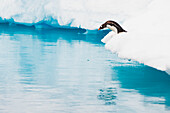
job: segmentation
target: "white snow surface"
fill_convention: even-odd
[[[7,21],[13,23],[18,23],[30,26],[30,25],[34,25],[39,22],[44,22],[49,25],[56,26],[54,27],[64,26],[75,27],[79,27],[92,30],[97,28],[105,21],[110,19],[113,20],[119,20],[119,22],[123,22],[126,18],[130,17],[144,10],[144,9],[151,0],[144,0],[140,1],[134,0],[84,0],[0,0],[0,17],[2,18],[0,21],[1,22]]]
[[[170,1],[166,0],[155,0],[151,2],[151,3],[148,7],[147,11],[146,11],[139,15],[126,21],[125,22],[122,26],[129,32],[125,33],[121,33],[117,35],[112,31],[102,39],[102,42],[106,43],[105,47],[113,52],[117,53],[119,57],[124,58],[132,59],[139,62],[144,64],[155,68],[159,70],[166,71],[169,75],[170,73],[170,22],[170,13],[168,13],[170,10]]]

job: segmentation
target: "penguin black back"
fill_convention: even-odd
[[[110,20],[106,22],[106,26],[107,25],[113,26],[117,28],[118,33],[123,32],[128,32],[122,28],[117,22]]]
[[[128,32],[122,28],[117,22],[110,20],[107,21],[103,24],[102,24],[98,30],[106,28],[107,26],[108,25],[117,29],[117,33],[126,32]]]

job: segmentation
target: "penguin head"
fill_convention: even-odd
[[[103,29],[107,27],[107,23],[106,22],[100,26],[98,30],[99,30]]]

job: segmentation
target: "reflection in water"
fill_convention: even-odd
[[[27,113],[34,112],[49,113],[106,113],[110,112],[127,113],[141,113],[149,111],[156,113],[157,112],[169,112],[168,109],[170,105],[170,93],[169,89],[170,79],[167,74],[137,63],[132,61],[128,61],[124,59],[120,59],[115,55],[106,50],[100,40],[108,31],[102,32],[98,34],[80,34],[75,30],[68,30],[68,31],[60,29],[42,30],[36,30],[22,26],[9,27],[6,25],[1,25],[0,28],[0,100],[0,112],[5,113]]]
[[[156,99],[152,100],[152,98],[148,99],[150,98],[145,98],[143,101],[155,104],[165,104],[167,109],[170,109],[169,107],[170,105],[170,92],[169,88],[170,84],[170,76],[165,73],[146,66],[139,66],[135,67],[131,66],[125,66],[123,67],[114,67],[113,70],[116,71],[116,72],[118,76],[118,80],[121,81],[121,88],[129,89],[133,89],[137,90],[140,94],[145,95],[148,97],[158,97],[161,99]],[[149,100],[151,99],[151,101]],[[114,77],[113,78],[114,80]]]
[[[116,105],[115,98],[116,100],[117,94],[116,88],[110,87],[109,87],[105,89],[101,89],[99,90],[100,92],[98,96],[98,99],[103,100],[104,100],[106,105]]]

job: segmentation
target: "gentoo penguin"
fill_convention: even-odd
[[[108,28],[113,31],[117,34],[121,33],[122,32],[128,32],[122,28],[117,22],[110,20],[108,21],[107,21],[103,24],[102,24],[98,30],[105,29],[103,28]]]

